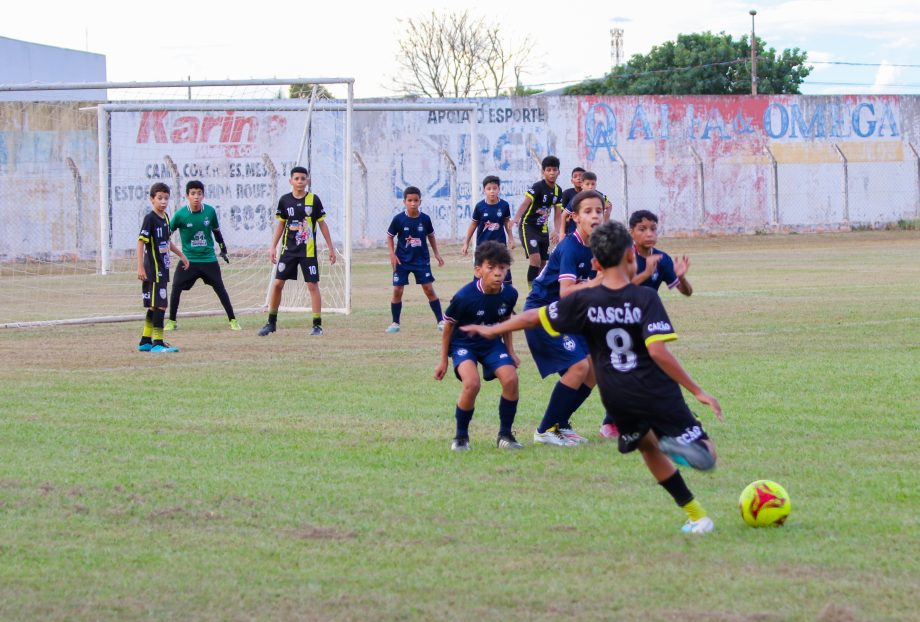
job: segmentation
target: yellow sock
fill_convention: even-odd
[[[691,521],[696,521],[706,516],[707,514],[705,510],[698,501],[694,499],[685,505],[681,506]]]
[[[163,332],[164,332],[162,327],[158,328],[153,328],[152,331],[153,340],[156,341],[162,341],[163,339]]]
[[[145,318],[144,326],[142,336],[145,337],[151,337],[153,332],[153,324],[151,318]]]

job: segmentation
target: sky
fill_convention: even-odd
[[[354,77],[356,98],[396,96],[392,82],[398,71],[396,55],[405,19],[458,9],[456,3],[403,0],[396,2],[320,2],[212,3],[165,0],[150,3],[48,0],[5,5],[0,36],[106,55],[109,81],[142,81],[214,79]],[[529,35],[536,43],[524,84],[552,89],[607,73],[611,64],[609,28],[623,28],[626,57],[688,32],[723,31],[737,37],[751,32],[751,9],[756,10],[755,33],[776,50],[797,47],[807,51],[814,68],[801,90],[808,94],[871,93],[920,95],[920,0],[804,0],[688,2],[684,0],[597,3],[575,0],[559,3],[467,0],[462,7],[498,26],[509,41],[519,41]],[[828,63],[865,63],[860,66]]]

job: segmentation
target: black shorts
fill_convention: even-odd
[[[283,280],[297,280],[297,268],[300,266],[305,282],[310,282],[314,283],[319,282],[319,272],[317,259],[314,257],[295,257],[284,254],[283,253],[278,261],[275,278]]]
[[[709,438],[701,423],[690,410],[682,396],[679,396],[657,400],[640,401],[638,408],[626,406],[618,399],[609,404],[604,399],[604,404],[608,414],[612,416],[619,431],[619,451],[624,454],[636,450],[641,439],[651,430],[659,437],[665,436],[685,440],[689,443],[704,440]],[[638,403],[631,400],[630,403]]]
[[[199,278],[206,284],[216,288],[223,285],[220,266],[217,261],[212,262],[191,262],[188,269],[184,269],[181,261],[175,271],[173,279],[173,292],[178,290],[185,291],[189,291]]]
[[[549,235],[545,225],[534,225],[522,223],[519,226],[520,241],[525,253],[525,257],[529,258],[532,253],[539,253],[542,261],[548,260],[549,254]]]
[[[144,308],[162,308],[164,309],[168,307],[168,299],[167,290],[168,282],[162,282],[144,281],[142,284],[142,299]]]

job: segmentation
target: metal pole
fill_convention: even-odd
[[[758,11],[754,10],[749,11],[752,19],[751,38],[751,61],[752,65],[751,82],[751,95],[758,95],[757,62],[757,45],[755,33],[755,17]]]
[[[475,105],[470,111],[470,154],[471,170],[470,203],[471,210],[475,206],[479,185],[479,154],[477,133],[478,131],[478,109]]]
[[[694,148],[690,145],[689,150],[697,164],[698,192],[698,201],[696,218],[698,228],[702,230],[705,217],[705,202],[704,179],[704,162],[700,156]]]
[[[457,199],[457,191],[458,177],[456,164],[445,149],[441,149],[441,153],[447,162],[449,170],[450,206],[450,215],[449,219],[450,227],[450,240],[457,240],[458,228]]]
[[[628,189],[627,164],[615,146],[610,148],[621,165],[622,171],[622,187],[624,223],[628,223],[629,219],[629,208]]]
[[[347,84],[347,95],[345,125],[345,143],[344,147],[345,159],[344,185],[345,219],[344,245],[345,261],[345,314],[350,314],[352,310],[352,256],[353,238],[352,231],[353,219],[352,202],[353,198],[352,191],[352,164],[348,156],[353,153],[353,135],[354,85],[352,81]]]
[[[109,112],[100,106],[97,110],[97,131],[98,153],[99,183],[99,249],[98,272],[103,275],[109,274],[110,266],[109,238],[110,234],[110,220],[111,214],[110,205],[109,168]]]
[[[773,227],[778,228],[780,223],[779,208],[778,181],[778,163],[769,146],[765,146],[764,149],[771,161],[772,175],[772,186],[771,190],[773,206],[771,218]]]
[[[836,152],[842,161],[843,165],[843,188],[844,210],[843,217],[845,226],[850,224],[849,196],[848,183],[848,160],[836,143],[833,146]]]
[[[914,147],[911,142],[907,142],[908,146],[910,150],[913,154],[917,162],[917,201],[915,209],[915,217],[920,218],[920,155]]]

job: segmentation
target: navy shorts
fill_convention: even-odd
[[[554,373],[563,374],[573,365],[586,358],[589,353],[586,342],[581,335],[562,334],[557,337],[553,337],[542,328],[525,329],[525,334],[530,351],[541,375],[544,378]]]
[[[278,261],[275,278],[283,280],[297,280],[298,265],[300,268],[305,282],[310,282],[315,283],[319,281],[319,272],[317,259],[314,257],[294,257],[283,254]]]
[[[144,308],[168,308],[168,295],[167,290],[168,282],[162,282],[144,281],[142,284],[142,298]]]
[[[481,365],[483,369],[483,380],[492,381],[496,376],[495,371],[500,367],[506,365],[514,365],[513,359],[508,352],[503,340],[497,339],[487,341],[483,345],[469,346],[464,344],[451,346],[451,357],[453,361],[455,376],[460,379],[456,368],[465,361],[470,360]]]
[[[430,265],[412,265],[398,264],[393,274],[393,286],[403,286],[409,284],[409,274],[414,275],[415,283],[420,285],[430,283],[435,281]]]

